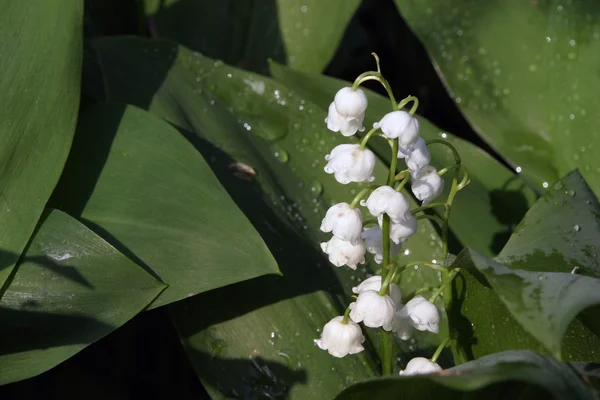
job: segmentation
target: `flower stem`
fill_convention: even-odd
[[[417,220],[422,219],[428,219],[433,221],[437,223],[441,227],[443,226],[444,222],[438,215],[434,215],[422,214],[424,215],[419,215],[417,218]]]
[[[384,376],[392,374],[392,349],[393,341],[392,332],[386,331],[381,329],[381,348],[382,370],[382,375]]]
[[[388,180],[388,184],[389,186],[393,186],[395,179],[398,157],[397,157],[399,145],[399,141],[397,138],[392,140],[392,155],[390,167]]]
[[[352,90],[354,91],[364,82],[370,80],[375,80],[381,83],[384,88],[388,94],[388,96],[392,105],[393,110],[397,110],[397,103],[393,94],[391,86],[388,82],[379,71],[367,71],[356,78],[352,86]]]
[[[359,149],[362,150],[364,150],[366,146],[368,141],[376,132],[379,128],[378,127],[374,127],[363,137],[360,143]]]
[[[449,343],[450,339],[449,336],[442,341],[431,358],[430,360],[432,363],[436,363],[441,353],[448,343]]]
[[[349,315],[351,310],[350,307],[347,307],[344,314],[342,322],[343,324],[347,324],[349,319]]]
[[[383,213],[382,224],[382,241],[383,259],[382,280],[385,280],[388,272],[388,266],[390,262],[390,220],[389,215]]]
[[[350,208],[354,208],[358,205],[360,201],[364,196],[377,188],[377,185],[372,185],[370,186],[365,188],[360,191],[354,198],[350,204]]]
[[[409,176],[405,176],[400,182],[399,181],[395,187],[395,190],[399,193],[408,182],[409,180]]]
[[[405,105],[412,101],[413,105],[410,110],[409,113],[412,117],[414,115],[419,105],[419,101],[417,97],[413,96],[409,96],[404,99],[398,104],[398,110],[402,109]]]
[[[435,203],[431,203],[427,205],[419,207],[416,208],[411,210],[412,215],[413,214],[417,214],[416,213],[424,210],[433,208],[438,207],[446,207],[449,205],[446,203],[439,202]]]
[[[433,303],[442,292],[451,284],[453,280],[460,270],[460,268],[455,268],[452,272],[448,273],[444,280],[443,284],[433,293],[429,300],[429,302]]]
[[[450,148],[452,151],[454,155],[456,164],[461,164],[461,158],[458,152],[454,146],[448,142],[442,139],[433,139],[426,141],[426,145],[434,144],[436,143],[444,145]]]

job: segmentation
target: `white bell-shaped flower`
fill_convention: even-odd
[[[360,210],[353,208],[347,203],[342,202],[331,206],[326,213],[325,217],[322,221],[320,228],[322,232],[332,232],[334,236],[344,241],[347,241],[354,245],[358,245],[361,241],[362,221]]]
[[[330,262],[334,265],[338,267],[345,265],[354,270],[356,270],[358,263],[362,264],[365,263],[365,254],[366,250],[364,244],[361,240],[357,245],[354,245],[348,241],[342,240],[335,236],[334,236],[327,242],[321,243],[321,248],[328,256]]]
[[[343,144],[335,147],[325,158],[328,162],[324,169],[327,174],[334,174],[335,178],[339,183],[346,184],[353,182],[371,182],[375,179],[373,175],[376,159],[374,153],[367,149],[361,150],[359,144]]]
[[[439,372],[443,370],[438,364],[430,361],[430,360],[423,357],[417,357],[410,360],[405,369],[400,371],[398,374],[408,376],[412,375],[429,374]]]
[[[426,205],[439,196],[443,190],[444,182],[442,178],[437,174],[437,170],[431,166],[426,166],[412,173],[412,178],[413,180],[411,186],[412,191],[416,198],[422,201],[422,205]]]
[[[413,327],[421,331],[429,331],[433,333],[439,333],[440,311],[436,306],[422,296],[418,295],[412,299],[401,309],[396,313],[399,318],[404,318],[408,317],[412,322]]]
[[[400,312],[402,309],[401,307],[399,311],[396,312],[392,324],[392,330],[396,335],[396,336],[402,340],[409,340],[412,336],[414,328],[412,324],[412,320],[407,316]]]
[[[374,254],[374,259],[377,264],[381,264],[383,260],[383,251],[382,234],[382,230],[378,225],[376,227],[365,229],[361,235],[362,239],[363,238],[366,249],[369,253]],[[402,243],[397,244],[392,241],[390,244],[390,257],[392,258],[399,253],[402,247]]]
[[[352,90],[349,86],[341,89],[337,92],[333,102],[329,106],[327,119],[325,119],[328,129],[335,132],[339,132],[346,136],[352,136],[358,131],[364,131],[363,123],[366,109],[368,104],[367,98],[364,92],[360,89]]]
[[[365,200],[361,201],[361,205],[367,207],[372,216],[378,217],[385,213],[389,215],[391,219],[396,220],[405,219],[410,210],[410,205],[407,199],[400,193],[389,186],[381,186],[372,192],[366,201]]]
[[[429,164],[431,160],[431,156],[428,148],[423,138],[419,138],[414,145],[413,150],[405,153],[399,150],[398,155],[402,154],[401,158],[405,158],[406,166],[413,171],[418,171],[423,168]]]
[[[410,236],[414,235],[417,231],[418,226],[417,219],[412,213],[408,213],[406,219],[402,220],[390,220],[390,237],[392,241],[396,244],[400,244],[406,241]],[[378,217],[379,226],[382,227],[383,216]]]
[[[363,322],[365,326],[374,328],[381,327],[387,331],[391,330],[396,307],[394,302],[389,295],[381,296],[377,291],[371,290],[365,290],[360,293],[356,301],[350,304],[350,317],[355,323]]]
[[[378,292],[381,290],[382,279],[382,275],[375,275],[363,281],[357,286],[352,288],[353,293],[358,294],[368,290],[372,290]],[[398,309],[402,308],[402,297],[400,289],[396,284],[392,283],[389,289],[389,295]]]
[[[355,354],[364,350],[362,344],[365,340],[360,327],[358,324],[350,320],[346,323],[343,323],[343,316],[337,316],[324,325],[320,340],[315,338],[314,342],[323,350],[327,350],[332,355],[339,358],[346,356],[348,354]]]
[[[419,137],[419,124],[418,120],[405,111],[394,111],[387,114],[376,124],[385,136],[391,139],[398,139],[399,146],[403,151],[413,150],[413,147]]]

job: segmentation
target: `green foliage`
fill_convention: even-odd
[[[57,181],[68,154],[71,139],[75,129],[75,121],[78,105],[82,49],[82,0],[47,0],[36,6],[23,2],[4,2],[0,14],[0,76],[0,182],[0,287],[5,282],[27,243],[48,198]]]
[[[595,22],[600,11],[599,4],[585,1],[526,1],[484,2],[477,0],[462,0],[450,3],[443,1],[395,0],[398,9],[426,46],[451,93],[474,129],[514,166],[519,166],[524,176],[539,187],[550,184],[574,168],[578,168],[597,194],[600,189],[600,173],[594,148],[598,146],[600,117],[589,109],[596,103],[596,94],[600,81],[597,68],[600,57],[600,33]]]
[[[42,217],[41,224],[22,258],[17,266],[0,301],[0,319],[2,326],[0,333],[0,385],[34,376],[51,368],[113,331],[147,307],[165,287],[141,268],[79,222],[63,213],[55,210]]]

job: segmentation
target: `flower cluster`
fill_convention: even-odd
[[[409,238],[417,232],[417,218],[411,210],[409,200],[400,192],[410,178],[413,195],[425,206],[441,194],[444,181],[435,168],[429,165],[431,158],[426,142],[419,135],[419,122],[413,115],[414,111],[403,111],[404,101],[393,111],[383,116],[364,137],[359,144],[340,144],[326,156],[325,172],[333,175],[338,182],[345,185],[351,183],[370,183],[375,180],[374,171],[376,163],[375,155],[365,146],[370,137],[377,132],[391,144],[395,158],[404,160],[407,168],[396,176],[396,160],[392,164],[392,170],[383,185],[372,185],[361,191],[351,203],[342,202],[331,206],[327,211],[320,228],[324,232],[332,234],[331,240],[321,243],[321,248],[328,256],[330,262],[337,267],[346,266],[353,270],[365,262],[366,251],[373,254],[375,263],[389,263]],[[385,264],[383,274],[370,277],[352,289],[357,299],[349,305],[345,315],[335,317],[324,326],[321,337],[314,342],[335,357],[342,357],[362,351],[365,338],[358,324],[393,332],[402,340],[410,339],[414,330],[427,331],[435,333],[439,332],[440,312],[434,304],[421,296],[416,296],[404,305],[399,286],[394,281],[400,277]],[[348,137],[364,130],[363,122],[368,103],[366,94],[357,87],[346,87],[338,91],[330,106],[326,122],[328,129]],[[415,358],[401,374],[435,371],[434,367],[421,363]],[[363,212],[378,223],[372,227],[363,227]],[[367,210],[362,212],[357,205],[363,206]]]

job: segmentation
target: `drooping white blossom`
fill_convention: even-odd
[[[362,293],[363,291],[372,290],[378,292],[381,290],[382,279],[382,275],[374,275],[363,281],[357,286],[352,288],[353,293],[358,294]],[[393,301],[397,309],[402,308],[402,297],[400,289],[395,283],[391,283],[389,289],[389,295]]]
[[[407,166],[412,171],[418,171],[423,168],[429,164],[431,160],[431,156],[428,148],[426,144],[424,139],[419,137],[415,143],[412,151],[405,151],[399,150],[398,152],[399,158],[404,158]]]
[[[359,144],[343,144],[335,147],[325,158],[328,162],[324,169],[327,174],[334,174],[335,178],[339,183],[346,184],[353,182],[371,182],[375,179],[373,175],[376,160],[374,153],[367,149],[361,150]]]
[[[410,210],[410,205],[407,199],[399,192],[398,192],[389,186],[381,186],[372,192],[366,201],[365,200],[361,201],[361,205],[367,207],[371,215],[378,217],[385,213],[389,215],[392,220],[401,220],[406,218]]]
[[[412,180],[411,189],[416,198],[422,201],[422,205],[426,205],[439,196],[443,190],[444,182],[442,178],[437,174],[437,170],[431,166],[426,166],[412,173]]]
[[[368,103],[365,93],[360,88],[353,91],[350,87],[346,87],[339,90],[336,94],[334,100],[329,106],[328,115],[325,120],[328,128],[332,131],[341,133],[345,136],[352,136],[358,131],[364,130],[363,124],[365,113]]]
[[[410,318],[413,327],[421,331],[429,331],[433,333],[439,333],[440,312],[438,308],[432,303],[422,296],[418,295],[412,299],[401,309],[396,313],[399,318]]]
[[[354,270],[356,270],[358,263],[362,264],[365,263],[365,254],[366,250],[364,244],[361,240],[357,245],[354,245],[348,241],[342,240],[335,236],[334,236],[327,242],[321,243],[321,248],[328,256],[330,262],[334,265],[338,267],[345,265]]]
[[[343,316],[337,316],[324,325],[320,339],[313,340],[321,350],[327,350],[332,355],[339,358],[346,356],[348,354],[355,354],[364,350],[362,344],[365,340],[359,325],[349,319],[347,323],[343,323]]]
[[[400,371],[399,374],[407,376],[414,375],[425,374],[429,374],[442,371],[443,369],[436,363],[434,363],[427,359],[423,357],[415,357],[409,361],[405,369]]]
[[[369,253],[374,254],[374,259],[377,264],[381,264],[383,260],[383,254],[382,231],[381,227],[377,226],[375,227],[366,229],[362,232],[361,237],[363,238],[366,249]],[[393,240],[390,244],[390,258],[392,258],[399,253],[402,247],[402,243],[394,243]]]
[[[381,327],[386,331],[390,331],[392,327],[392,323],[396,307],[394,302],[389,295],[381,296],[377,291],[371,290],[365,290],[360,293],[356,301],[350,304],[350,317],[355,323],[363,322],[365,326],[374,328]]]
[[[323,218],[320,228],[322,232],[332,232],[334,236],[344,241],[347,241],[354,245],[358,245],[361,241],[362,221],[360,210],[351,207],[348,203],[343,202],[331,206],[326,213],[325,218]]]
[[[419,123],[417,119],[411,116],[408,112],[399,110],[401,111],[394,111],[387,114],[376,124],[385,136],[391,139],[398,139],[399,146],[403,151],[413,150],[413,147],[419,137]]]
[[[390,239],[396,244],[400,244],[404,242],[411,236],[416,233],[418,228],[417,219],[412,213],[408,213],[406,219],[402,220],[390,220]],[[378,219],[379,225],[381,228],[383,219],[381,215]]]

